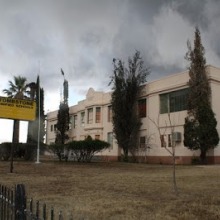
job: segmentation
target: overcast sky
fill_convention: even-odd
[[[202,40],[206,53],[207,63],[220,67],[220,46],[219,42],[220,36],[220,0],[214,0],[86,0],[41,0],[35,1],[29,0],[9,1],[0,0],[0,77],[0,95],[4,96],[2,90],[8,87],[8,81],[19,75],[26,77],[29,82],[36,81],[37,75],[40,74],[41,84],[45,91],[45,113],[58,109],[63,78],[60,71],[61,67],[65,73],[65,77],[69,82],[69,90],[70,96],[69,105],[77,104],[79,100],[84,99],[90,86],[97,90],[107,91],[111,89],[108,85],[112,71],[112,58],[119,58],[126,61],[128,57],[133,55],[136,49],[140,51],[144,61],[151,71],[148,81],[181,71],[186,70],[188,63],[183,59],[187,49],[186,43],[188,39],[193,42],[194,31],[196,24],[200,29]],[[11,141],[12,131],[12,120],[0,120],[1,126],[0,141]],[[22,141],[26,140],[26,128],[21,128]]]

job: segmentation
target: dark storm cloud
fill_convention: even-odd
[[[207,0],[188,0],[184,1],[178,0],[173,0],[173,8],[179,12],[183,17],[189,21],[189,23],[195,26],[199,25],[202,28],[207,28],[209,24],[209,21],[206,15],[206,13],[205,9],[208,2]]]
[[[61,0],[44,0],[32,1],[28,0],[10,1],[0,0],[0,72],[1,80],[0,91],[8,86],[8,81],[19,75],[27,77],[28,81],[35,81],[40,73],[41,84],[45,91],[45,112],[57,109],[59,105],[63,80],[60,70],[62,68],[65,73],[65,77],[69,82],[69,105],[76,104],[78,100],[84,99],[89,88],[92,87],[96,90],[108,91],[112,88],[108,85],[113,68],[112,63],[113,58],[123,59],[126,63],[128,57],[133,55],[136,50],[140,51],[145,63],[152,71],[147,81],[154,80],[170,74],[186,70],[188,64],[184,59],[187,48],[186,43],[188,39],[193,43],[194,28],[197,24],[200,29],[203,43],[206,53],[207,63],[220,66],[220,49],[219,42],[220,30],[219,26],[220,20],[220,0],[214,0]]]
[[[4,80],[10,80],[13,75],[24,75],[31,81],[35,80],[38,73],[40,73],[41,81],[47,95],[52,102],[54,106],[49,108],[57,108],[60,100],[60,91],[63,79],[60,72],[60,67],[64,70],[66,79],[68,79],[72,98],[79,96],[84,98],[89,87],[106,91],[112,89],[108,85],[109,77],[112,72],[112,58],[120,58],[127,62],[128,56],[132,56],[136,49],[140,51],[146,65],[150,67],[151,71],[150,79],[155,79],[165,75],[186,69],[187,65],[183,57],[187,50],[186,43],[189,38],[192,42],[195,25],[199,25],[207,56],[207,62],[218,66],[220,51],[218,44],[220,32],[218,25],[220,21],[219,13],[220,1],[214,0],[185,0],[115,0],[111,1],[95,0],[63,0],[29,1],[25,0],[14,2],[0,0],[1,5],[0,10],[0,23],[1,27],[0,38],[0,73],[4,75]],[[74,102],[70,98],[70,104]]]
[[[162,6],[169,4],[169,1],[163,0],[141,0],[132,1],[134,0],[129,0],[128,7],[128,16],[137,16],[140,20],[141,22],[146,23],[152,23],[153,21],[154,16],[156,16],[159,12]]]

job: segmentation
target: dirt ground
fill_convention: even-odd
[[[14,173],[9,173],[9,162],[0,161],[0,183],[9,187],[14,187],[15,184],[25,184],[27,197],[40,201],[40,205],[46,203],[48,208],[54,206],[55,214],[62,210],[65,220],[72,213],[74,219],[116,219],[137,220],[143,219],[155,220],[166,219],[171,220],[175,219],[182,220],[209,220],[220,219],[220,166],[177,166],[177,184],[179,191],[179,196],[175,195],[172,188],[172,167],[163,165],[152,165],[144,164],[108,162],[86,163],[46,161],[46,160],[39,164],[32,162],[14,161]]]

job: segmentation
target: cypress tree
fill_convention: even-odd
[[[113,131],[119,146],[123,149],[124,155],[124,160],[127,161],[129,151],[133,156],[134,149],[136,149],[138,141],[138,135],[141,124],[140,119],[137,113],[137,100],[139,93],[140,89],[140,85],[146,82],[146,78],[149,73],[148,69],[144,67],[144,63],[140,55],[140,52],[137,51],[132,58],[128,58],[128,69],[121,60],[113,59],[114,69],[110,84],[113,83],[113,90],[111,103],[112,107],[113,117]]]
[[[56,132],[56,136],[55,143],[60,144],[64,144],[66,140],[70,139],[69,138],[68,134],[70,118],[69,115],[68,97],[68,81],[64,79],[63,86],[63,92],[64,98],[63,96],[63,101],[60,102],[60,104],[57,117]],[[63,74],[64,76],[64,73]]]
[[[206,163],[206,155],[209,149],[212,149],[218,145],[219,139],[218,133],[216,128],[217,124],[214,113],[212,109],[211,102],[211,88],[209,84],[208,76],[206,66],[205,51],[201,41],[200,31],[197,27],[195,30],[194,49],[191,48],[190,42],[188,42],[188,51],[186,55],[186,59],[190,62],[189,71],[189,76],[190,78],[188,83],[189,87],[188,108],[188,114],[185,119],[184,130],[184,145],[188,148],[192,150],[200,150],[200,158],[202,163]]]
[[[34,121],[30,121],[28,125],[27,143],[37,143],[38,139],[38,135],[39,117],[39,99],[40,101],[40,142],[43,143],[44,141],[44,137],[46,132],[45,129],[45,123],[44,104],[44,89],[42,88],[40,88],[40,80],[38,75],[36,83],[33,82],[27,85],[30,87],[30,97],[33,101],[35,98],[36,102],[36,118]],[[40,90],[40,100],[39,97],[39,88]]]

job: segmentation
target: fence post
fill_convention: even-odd
[[[7,189],[7,215],[6,213],[7,219],[9,219],[10,213],[10,189]]]
[[[11,209],[11,220],[13,220],[15,216],[14,213],[15,215],[15,210],[14,212],[15,208],[15,195],[14,197],[15,193],[14,190],[11,189],[10,203]]]
[[[54,220],[54,210],[52,206],[51,211],[51,220]]]
[[[3,209],[3,219],[7,218],[6,217],[6,205],[7,197],[6,190],[6,186],[4,186],[3,189],[3,196],[4,200]]]
[[[26,201],[25,190],[25,186],[22,184],[18,184],[17,186],[16,184],[15,195],[15,220],[26,220],[26,216],[25,212],[26,208]]]
[[[2,186],[0,183],[0,219],[2,219],[2,213],[3,207],[2,209],[3,204],[3,200],[2,196],[3,198],[2,191]]]
[[[36,204],[36,217],[38,220],[39,216],[39,201],[37,201]]]
[[[46,220],[46,204],[44,202],[43,209],[43,220]]]
[[[30,211],[30,215],[32,215],[33,211],[33,199],[31,197],[29,207]]]

